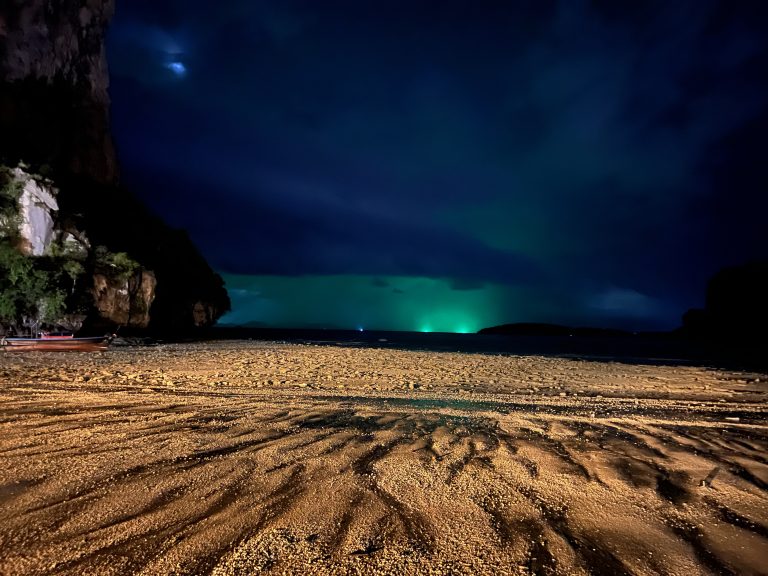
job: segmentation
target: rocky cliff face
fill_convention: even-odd
[[[221,278],[213,272],[184,233],[172,230],[147,212],[131,193],[120,187],[118,165],[109,126],[109,82],[104,44],[106,27],[114,11],[114,0],[11,0],[0,4],[0,166],[10,167],[14,179],[21,183],[14,246],[30,257],[49,257],[52,245],[55,252],[75,248],[84,251],[83,261],[91,278],[92,316],[85,324],[99,330],[119,325],[137,328],[149,328],[162,333],[182,333],[194,327],[212,325],[230,306]],[[102,246],[110,253],[126,254],[139,265],[134,272],[112,275],[99,268],[92,246]]]
[[[104,36],[107,24],[114,11],[114,2],[110,0],[61,1],[57,0],[9,0],[0,9],[0,77],[3,81],[0,99],[0,155],[10,159],[23,160],[35,168],[41,166],[83,175],[103,183],[115,183],[117,179],[117,164],[109,126],[108,76],[104,45]]]
[[[148,328],[150,320],[149,311],[154,300],[157,281],[153,272],[141,270],[127,278],[116,279],[102,274],[93,274],[94,283],[92,291],[96,307],[103,318],[107,318],[120,326],[131,328]]]
[[[32,178],[17,167],[13,172],[14,177],[21,187],[21,192],[18,202],[18,215],[19,227],[18,231],[20,239],[19,247],[24,254],[31,256],[42,256],[51,245],[54,235],[54,218],[58,210],[58,206],[55,189],[45,183]]]

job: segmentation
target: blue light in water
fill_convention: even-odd
[[[166,63],[165,67],[171,71],[177,76],[184,76],[187,70],[185,66],[182,62],[176,61]]]
[[[358,330],[359,332],[363,332],[364,330],[364,328],[360,326],[359,325]]]

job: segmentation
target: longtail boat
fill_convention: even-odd
[[[0,346],[7,351],[99,351],[107,349],[112,340],[112,336],[86,337],[54,337],[45,336],[37,338],[23,338],[13,337],[0,339]]]

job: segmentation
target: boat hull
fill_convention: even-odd
[[[87,337],[83,338],[5,338],[1,342],[3,349],[9,352],[30,351],[101,351],[107,349],[111,339],[108,337]]]

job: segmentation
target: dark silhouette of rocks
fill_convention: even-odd
[[[149,332],[169,336],[181,336],[189,334],[190,330],[211,325],[225,312],[229,310],[230,302],[221,277],[213,271],[184,231],[171,229],[161,220],[150,213],[142,203],[126,190],[119,188],[104,189],[101,185],[78,178],[62,180],[60,209],[74,227],[87,229],[92,244],[109,246],[113,251],[126,252],[148,269],[154,271],[157,282],[154,298],[149,314]],[[97,332],[107,328],[110,321],[95,317],[88,326],[89,330]]]
[[[707,286],[705,305],[704,309],[692,309],[684,314],[681,332],[691,338],[705,341],[724,350],[739,351],[750,354],[763,353],[768,357],[768,261],[760,261],[723,269],[714,275]]]

